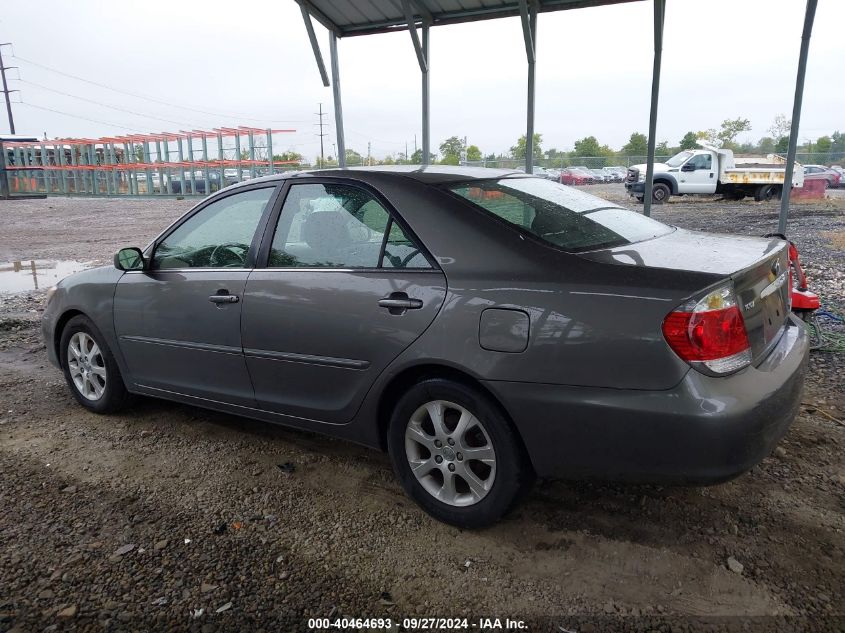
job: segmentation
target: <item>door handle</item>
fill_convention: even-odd
[[[213,303],[218,304],[223,304],[236,303],[239,301],[239,297],[236,295],[231,295],[227,294],[223,295],[219,294],[209,296],[208,300]]]
[[[415,298],[409,298],[407,294],[403,292],[393,292],[388,297],[378,300],[378,306],[388,309],[389,313],[393,315],[402,315],[406,311],[412,309],[419,309],[423,307],[423,301]]]
[[[394,309],[401,309],[405,310],[410,309],[419,309],[423,307],[423,303],[421,300],[408,298],[406,299],[388,298],[379,300],[378,304],[380,307]]]

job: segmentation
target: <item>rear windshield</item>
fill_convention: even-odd
[[[499,180],[480,181],[452,186],[450,190],[477,206],[509,223],[569,252],[576,252],[625,245],[659,236],[672,231],[671,227],[634,212],[626,210],[596,196],[547,180],[536,178],[504,178]]]

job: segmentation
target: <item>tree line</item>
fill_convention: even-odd
[[[666,139],[655,144],[655,156],[667,157],[683,150],[698,148],[700,141],[731,150],[738,154],[755,154],[786,153],[788,146],[791,121],[783,115],[778,115],[768,129],[768,134],[753,142],[738,143],[737,138],[741,133],[752,131],[750,120],[743,118],[725,119],[718,128],[686,132],[674,146]],[[553,148],[543,149],[543,134],[534,133],[533,153],[535,163],[549,162],[561,165],[565,159],[587,157],[604,158],[609,165],[613,160],[629,157],[643,157],[647,155],[648,139],[646,134],[634,131],[627,142],[619,150],[602,143],[593,134],[575,141],[573,150],[563,151]],[[485,155],[477,145],[467,144],[465,138],[452,136],[440,142],[438,154],[430,153],[429,163],[456,165],[466,162],[513,160],[524,160],[526,155],[526,138],[523,134],[507,153]],[[832,161],[841,160],[845,151],[845,134],[838,131],[813,140],[804,138],[798,148],[798,153],[818,153],[817,162],[827,162],[825,155]],[[422,148],[407,156],[402,152],[379,159],[365,157],[353,149],[346,149],[346,160],[348,165],[381,164],[421,164],[423,160]],[[297,161],[306,165],[304,157],[299,153],[292,151],[273,155],[276,161]],[[335,156],[321,162],[318,157],[313,164],[328,167],[339,165]]]

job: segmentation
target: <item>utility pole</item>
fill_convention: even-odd
[[[367,164],[369,166],[371,166],[371,142],[368,141],[368,145]]]
[[[319,112],[314,114],[316,114],[319,116],[319,123],[318,123],[320,131],[318,135],[320,138],[320,167],[323,168],[325,160],[324,155],[324,143],[323,139],[327,134],[323,132],[324,123],[323,122],[323,118],[324,114],[322,110],[322,105],[323,104],[319,103]]]
[[[10,131],[10,134],[14,135],[16,133],[14,123],[10,98],[10,92],[14,92],[18,90],[9,90],[8,88],[5,70],[13,68],[18,68],[16,67],[6,67],[3,62],[2,55],[2,46],[11,45],[11,43],[0,43],[0,75],[2,75],[2,82],[7,112]]]
[[[406,140],[405,145],[405,161],[406,163],[410,163],[410,158],[408,155],[408,144]]]

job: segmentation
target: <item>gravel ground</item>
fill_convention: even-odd
[[[106,630],[277,631],[307,630],[307,616],[470,617],[470,627],[480,616],[524,619],[535,630],[571,631],[646,630],[840,630],[845,629],[845,427],[833,420],[845,418],[843,353],[813,352],[803,409],[776,452],[748,474],[718,487],[690,488],[541,482],[518,511],[490,530],[469,533],[434,522],[405,497],[384,456],[347,443],[166,402],[143,399],[122,415],[94,416],[75,404],[59,372],[49,365],[36,327],[43,294],[33,291],[0,299],[0,631]],[[0,260],[65,259],[109,261],[118,246],[144,243],[194,203],[186,200],[57,199],[1,202]],[[795,204],[788,231],[801,249],[812,284],[830,311],[845,313],[845,198]],[[778,204],[678,198],[654,210],[657,219],[689,228],[757,235],[776,229]],[[628,204],[620,185],[589,188],[598,194]]]

